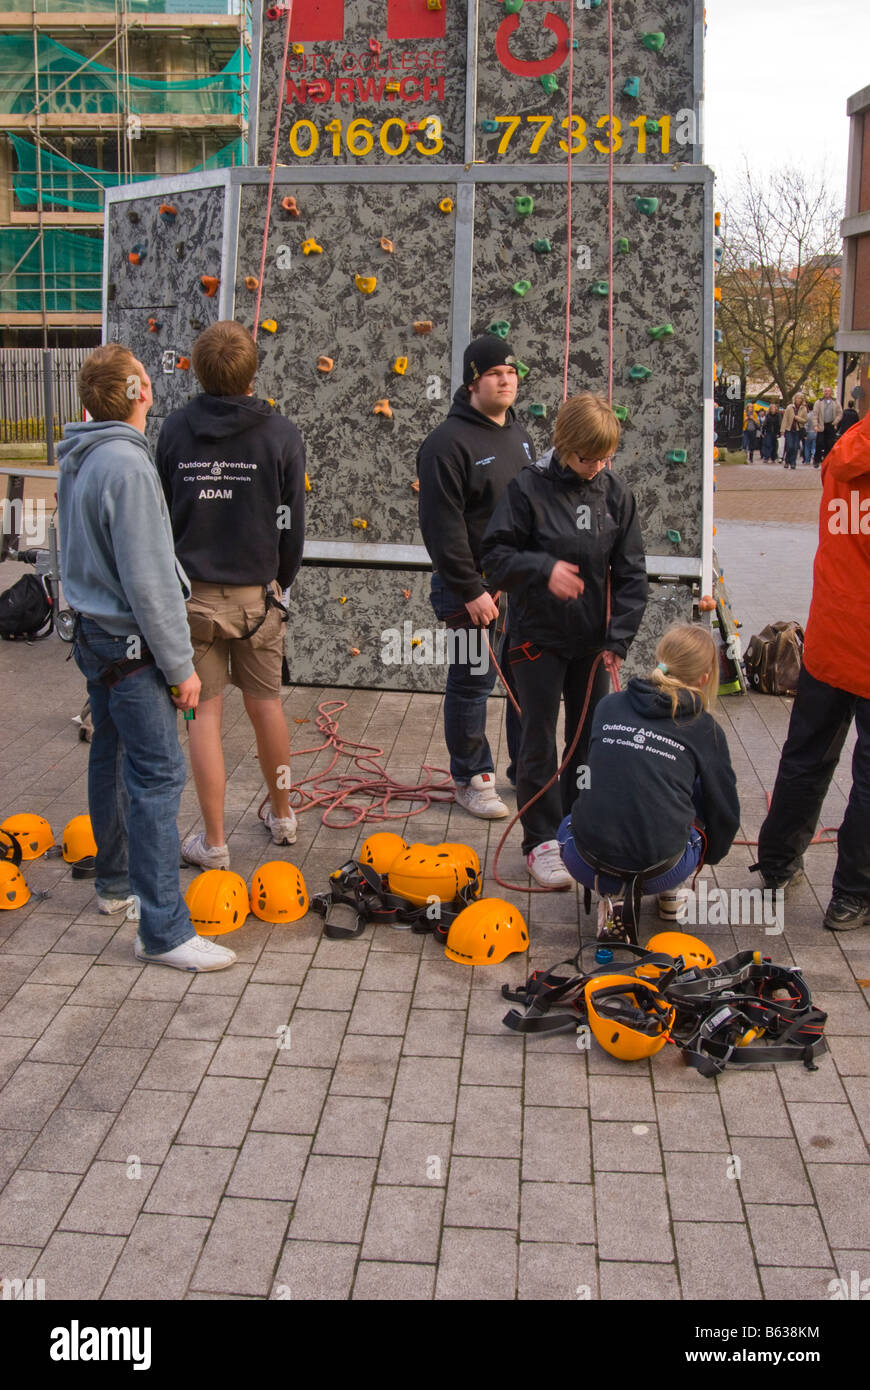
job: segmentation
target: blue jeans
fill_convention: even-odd
[[[816,433],[807,430],[804,442],[804,463],[811,464],[814,457],[816,445]]]
[[[127,658],[127,638],[111,636],[90,619],[81,618],[81,637],[74,646],[75,661],[86,679],[94,730],[88,768],[88,802],[96,846],[96,892],[103,897],[123,897],[133,894],[139,899],[139,935],[147,953],[167,952],[195,935],[179,886],[179,841],[176,820],[187,771],[178,738],[177,717],[164,677],[155,665],[140,669],[108,689],[98,679],[105,666]]]
[[[599,874],[596,885],[596,872],[580,855],[572,834],[570,814],[562,822],[557,833],[563,863],[574,878],[584,886],[609,896],[619,891],[626,881]],[[647,894],[656,894],[675,889],[694,873],[700,861],[703,848],[703,838],[693,826],[685,851],[679,862],[666,872],[643,882],[643,891]]]
[[[798,430],[790,430],[785,432],[785,445],[784,460],[785,466],[792,468],[796,468],[796,461],[800,443],[800,435]]]
[[[498,676],[486,646],[484,630],[469,626],[468,630],[474,641],[473,652],[480,660],[462,660],[461,639],[468,620],[464,602],[446,587],[436,571],[431,580],[430,601],[437,617],[458,635],[456,643],[448,647],[449,664],[444,701],[444,733],[450,759],[450,773],[455,783],[467,785],[475,775],[494,771],[494,762],[486,734],[487,701]],[[519,720],[509,699],[506,711],[506,737],[510,763],[507,776],[514,781],[516,752],[519,742]],[[509,671],[500,653],[498,659],[506,678],[510,682]],[[490,642],[495,642],[495,622],[487,629]]]

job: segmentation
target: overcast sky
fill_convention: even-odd
[[[707,0],[707,30],[705,50],[705,162],[716,171],[718,195],[721,200],[720,180],[730,187],[740,174],[745,154],[753,170],[762,171],[779,165],[796,163],[812,170],[824,170],[842,205],[844,201],[848,140],[847,98],[870,83],[870,0]]]

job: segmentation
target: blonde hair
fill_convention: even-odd
[[[554,445],[557,454],[563,462],[570,454],[576,454],[579,460],[595,460],[607,458],[614,453],[619,441],[620,427],[616,416],[606,400],[589,392],[583,392],[566,400],[559,409],[555,424]]]
[[[719,666],[716,643],[707,628],[697,624],[674,625],[664,633],[657,646],[656,653],[659,664],[651,673],[650,680],[670,697],[672,714],[675,718],[678,709],[680,692],[685,689],[691,692],[697,714],[703,709],[711,711],[717,698]],[[705,674],[709,677],[704,685],[700,684]]]

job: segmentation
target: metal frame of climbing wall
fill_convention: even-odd
[[[510,340],[528,373],[516,409],[538,446],[550,443],[552,420],[562,396],[568,164],[513,159],[513,135],[538,146],[561,126],[577,146],[584,140],[556,107],[549,115],[536,108],[559,99],[536,77],[513,75],[497,88],[498,54],[481,29],[505,24],[503,8],[446,1],[445,31],[458,24],[465,40],[442,58],[463,79],[461,93],[431,77],[429,95],[444,91],[445,109],[461,113],[461,139],[409,100],[406,115],[364,106],[344,111],[344,96],[381,91],[395,70],[345,79],[337,105],[324,106],[323,89],[292,80],[296,104],[284,110],[262,290],[258,391],[299,422],[307,443],[311,489],[305,563],[295,587],[289,650],[294,680],[312,683],[438,690],[443,687],[443,665],[413,636],[433,625],[427,600],[429,563],[415,518],[414,459],[423,436],[444,418],[460,379],[462,351],[473,334],[509,322]],[[698,592],[710,593],[712,576],[713,178],[699,161],[702,16],[697,0],[671,0],[684,25],[661,73],[673,105],[695,117],[694,138],[680,148],[677,165],[643,162],[636,99],[626,95],[635,146],[612,162],[614,234],[629,249],[616,257],[608,294],[595,294],[607,275],[609,158],[620,117],[581,119],[589,134],[572,160],[573,273],[569,390],[607,390],[608,298],[613,295],[614,404],[628,412],[616,465],[638,496],[651,584],[651,602],[633,651],[633,666],[647,664],[656,639],[672,621],[691,619]],[[105,258],[107,336],[125,339],[141,355],[156,385],[153,429],[193,391],[188,352],[200,324],[233,316],[253,328],[256,297],[244,281],[257,278],[266,217],[267,167],[216,172],[109,191]],[[276,38],[283,22],[256,23],[252,108],[259,107],[261,156],[271,157]],[[639,86],[659,77],[658,56],[637,43],[656,8],[638,0],[612,0],[617,17],[630,17],[631,30],[620,29],[621,77],[627,62],[640,69]],[[385,0],[359,0],[353,44],[331,45],[337,66],[370,53],[382,65],[371,30]],[[553,32],[512,28],[505,42],[517,65],[547,63]],[[600,13],[596,44],[578,48],[586,87],[602,71]],[[447,163],[428,157],[433,131],[464,161]],[[383,656],[385,630],[402,634],[402,661]],[[130,267],[127,247],[134,235],[147,254],[140,266]],[[415,133],[425,153],[414,163],[390,152],[408,151]],[[211,298],[200,290],[201,274],[214,276],[221,284]],[[664,144],[664,116],[642,134]],[[330,44],[304,43],[297,65]],[[554,0],[546,9],[555,26],[567,0]],[[386,0],[405,12],[425,0]],[[543,14],[541,0],[525,0],[528,13]],[[644,362],[648,380],[635,380],[629,372]],[[313,163],[314,140],[331,162]],[[635,199],[659,199],[654,215]],[[665,322],[674,330],[662,337],[649,336]],[[431,332],[416,334],[414,323],[431,323]],[[394,43],[386,61],[402,61]]]

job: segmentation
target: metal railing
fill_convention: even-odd
[[[24,443],[45,441],[47,437],[44,378],[44,352],[37,348],[0,349],[0,443]],[[76,387],[76,380],[79,368],[93,348],[54,348],[50,352],[54,402],[54,440],[61,438],[64,422],[83,418]]]

